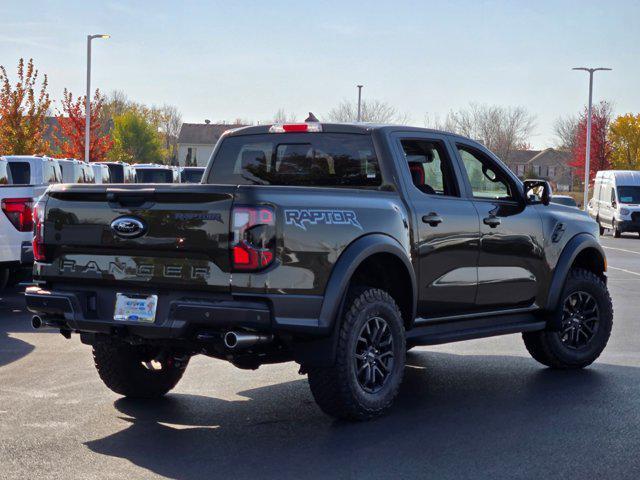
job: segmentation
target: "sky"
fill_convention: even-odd
[[[104,92],[121,89],[133,100],[155,105],[170,104],[177,106],[186,122],[250,120],[267,120],[281,107],[302,121],[310,110],[320,118],[343,100],[356,100],[356,84],[363,84],[363,98],[384,100],[408,115],[412,125],[424,126],[425,116],[444,118],[449,111],[466,107],[470,102],[524,107],[537,118],[531,143],[536,149],[554,145],[553,124],[558,117],[579,113],[586,103],[588,94],[588,74],[570,70],[575,66],[607,66],[614,71],[595,74],[594,101],[610,100],[616,113],[640,112],[640,1],[388,1],[303,1],[220,1],[58,1],[0,0],[0,63],[12,73],[20,57],[33,58],[39,71],[48,75],[50,96],[59,100],[65,87],[75,94],[84,94],[86,69],[86,34],[107,32],[112,38],[93,41],[92,86]]]

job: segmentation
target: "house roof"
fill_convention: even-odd
[[[187,123],[183,123],[180,130],[177,143],[194,144],[215,144],[223,133],[228,130],[242,127],[245,125],[235,124],[211,124]]]
[[[505,163],[512,165],[521,164],[525,164],[529,162],[533,158],[541,152],[540,150],[515,150],[510,152],[508,157],[505,159]]]
[[[569,152],[558,150],[552,148],[548,148],[542,151],[541,151],[527,162],[528,165],[555,166],[555,165],[568,166],[571,159],[571,153]]]

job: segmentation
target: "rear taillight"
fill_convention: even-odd
[[[251,207],[233,207],[232,214],[232,230],[233,238],[231,246],[231,259],[233,269],[244,271],[257,270],[267,267],[275,260],[275,214],[273,209],[267,206]]]
[[[32,242],[34,259],[36,261],[44,262],[47,261],[46,250],[44,242],[44,221],[45,207],[44,203],[37,202],[33,208],[34,230],[33,229],[34,234]]]
[[[6,198],[1,200],[1,207],[6,216],[17,230],[21,232],[28,232],[33,230],[33,215],[32,211],[33,203],[33,198]]]

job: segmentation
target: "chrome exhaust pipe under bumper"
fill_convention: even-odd
[[[45,327],[46,325],[45,323],[40,316],[36,315],[34,315],[31,320],[31,324],[34,329],[39,329]]]
[[[273,335],[269,334],[256,334],[230,331],[224,335],[223,340],[225,347],[231,350],[248,348],[256,345],[269,343],[273,341]]]

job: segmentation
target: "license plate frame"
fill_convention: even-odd
[[[154,294],[148,295],[140,295],[121,293],[117,292],[113,317],[115,321],[124,322],[145,323],[147,324],[155,322],[158,300],[158,295]]]

